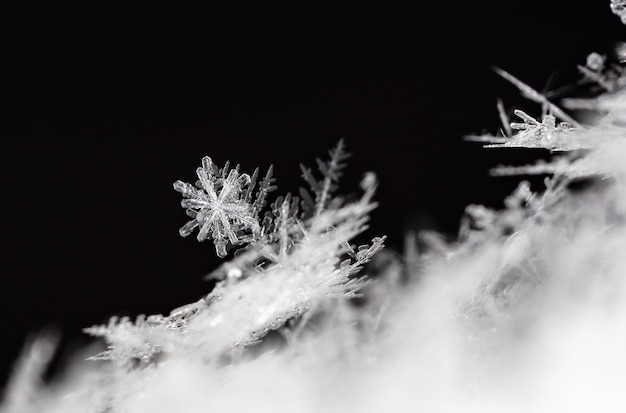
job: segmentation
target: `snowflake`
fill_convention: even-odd
[[[611,5],[610,3],[611,11],[621,19],[622,23],[626,24],[626,0],[611,0]]]
[[[515,110],[514,114],[523,120],[523,123],[514,122],[510,124],[511,129],[519,131],[509,139],[484,139],[485,141],[495,143],[492,145],[487,145],[487,147],[516,147],[545,148],[553,150],[572,150],[578,143],[575,141],[568,141],[569,138],[573,137],[570,133],[576,130],[568,122],[562,122],[557,124],[555,116],[548,114],[543,115],[541,122],[521,110]]]
[[[241,235],[245,233],[256,232],[259,227],[258,219],[253,212],[253,207],[249,201],[254,181],[249,175],[239,173],[239,166],[228,172],[228,164],[219,170],[208,156],[202,159],[202,166],[196,170],[199,179],[195,186],[178,180],[174,184],[174,189],[182,194],[184,198],[180,204],[187,209],[187,213],[192,219],[179,230],[181,236],[186,237],[198,226],[197,240],[213,239],[218,257],[225,257],[228,243],[235,245],[241,243]]]
[[[523,120],[523,123],[511,123],[511,128],[513,129],[520,130],[517,137],[521,139],[537,140],[550,142],[554,138],[556,133],[560,131],[560,127],[567,130],[568,126],[561,126],[562,124],[557,128],[556,119],[553,115],[547,114],[542,117],[541,123],[521,110],[515,110],[514,114]]]
[[[585,80],[598,85],[605,90],[609,92],[614,92],[618,91],[626,86],[626,71],[621,65],[613,64],[606,64],[607,57],[594,52],[587,56],[585,65],[578,65],[578,69],[583,75]],[[591,104],[591,109],[598,109],[593,105],[594,99],[564,99],[563,104],[572,109],[585,109]],[[626,44],[622,42],[615,45],[613,53],[620,63],[622,63],[626,54]]]

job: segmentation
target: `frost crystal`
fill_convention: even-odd
[[[555,116],[548,114],[543,114],[541,122],[521,110],[515,110],[514,114],[523,120],[523,123],[517,122],[511,122],[510,129],[519,131],[509,138],[483,136],[479,137],[470,137],[471,140],[491,143],[488,147],[517,147],[544,148],[552,150],[560,151],[584,148],[586,143],[579,141],[574,133],[577,129],[571,127],[570,123],[562,122],[557,124]]]
[[[323,177],[318,183],[309,173],[309,183],[317,185],[316,200],[311,211],[299,211],[300,200],[288,194],[276,198],[260,224],[258,217],[266,204],[267,194],[274,189],[271,167],[260,183],[254,200],[252,195],[258,174],[258,169],[250,176],[239,173],[239,167],[228,172],[228,164],[220,169],[214,165],[209,157],[203,158],[202,167],[197,169],[198,181],[195,186],[177,180],[173,187],[184,195],[182,204],[193,219],[181,229],[181,235],[186,236],[199,226],[198,240],[213,239],[219,256],[226,256],[226,245],[247,246],[237,251],[231,261],[224,264],[208,276],[218,280],[216,288],[197,302],[177,308],[168,315],[139,316],[134,322],[127,318],[112,318],[108,325],[88,328],[84,332],[106,339],[108,349],[91,358],[97,360],[112,360],[124,370],[139,364],[145,368],[165,358],[193,356],[207,363],[211,363],[261,340],[271,330],[281,328],[289,320],[302,315],[328,300],[354,297],[365,283],[364,278],[356,275],[383,246],[385,237],[375,237],[370,244],[354,246],[348,242],[365,230],[369,212],[376,206],[371,200],[378,180],[373,172],[368,172],[360,185],[364,195],[356,202],[346,203],[331,197],[347,155],[341,141],[330,154],[330,161],[317,161]]]
[[[579,127],[583,127],[578,122],[568,115],[556,105],[548,100],[548,98],[543,94],[537,91],[514,76],[507,72],[499,68],[495,68],[495,72],[518,88],[524,97],[535,102],[540,103],[545,110],[554,114],[554,116],[565,121],[574,126]]]
[[[522,121],[511,123],[501,101],[497,102],[504,136],[478,136],[471,139],[504,147],[536,147],[568,152],[534,165],[498,167],[493,174],[549,174],[542,189],[523,181],[498,210],[479,205],[468,205],[456,242],[430,231],[408,236],[404,256],[381,251],[386,237],[374,237],[369,244],[350,244],[366,229],[377,180],[373,172],[366,173],[361,183],[362,195],[347,201],[333,196],[346,154],[340,141],[327,162],[318,160],[319,178],[302,166],[302,173],[312,191],[277,197],[260,220],[269,192],[274,189],[271,166],[256,190],[258,169],[250,176],[225,167],[218,168],[205,156],[195,186],[178,181],[174,184],[192,220],[180,230],[184,237],[199,227],[198,240],[212,239],[221,257],[229,246],[244,246],[208,277],[218,280],[213,290],[197,301],[174,309],[167,315],[112,318],[107,325],[86,328],[86,333],[103,338],[108,346],[89,367],[79,366],[51,387],[41,380],[52,357],[56,336],[43,335],[32,341],[13,374],[0,405],[0,413],[144,413],[197,412],[209,409],[227,412],[410,411],[442,411],[623,412],[626,363],[626,254],[626,70],[592,53],[582,75],[608,92],[580,102],[595,113],[594,121],[569,127],[566,115],[546,97],[502,70],[498,72],[544,109],[539,120],[520,110],[514,112]],[[626,2],[613,0],[612,9],[624,19]],[[372,282],[359,273],[371,259]],[[361,296],[354,306],[344,299]]]
[[[571,128],[570,124],[563,122],[558,125],[556,123],[556,118],[550,114],[543,115],[541,123],[521,110],[516,110],[513,112],[525,122],[521,123],[511,123],[510,128],[521,131],[516,134],[516,139],[528,142],[529,146],[536,142],[539,146],[546,147],[554,145],[554,141],[559,138],[562,134],[569,132]]]
[[[221,169],[217,168],[209,157],[203,157],[202,166],[196,170],[199,179],[195,186],[178,180],[174,184],[174,189],[182,194],[184,198],[180,204],[187,209],[187,213],[192,219],[180,229],[181,236],[186,237],[198,226],[197,240],[213,239],[218,257],[225,257],[228,243],[236,246],[240,241],[240,236],[245,233],[256,232],[259,227],[258,219],[254,216],[252,205],[247,201],[254,183],[249,175],[239,173],[239,165],[228,173],[228,165]]]

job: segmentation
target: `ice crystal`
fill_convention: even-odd
[[[259,229],[259,223],[257,218],[254,214],[255,210],[250,202],[250,194],[255,183],[250,176],[239,172],[239,166],[229,171],[227,165],[221,169],[216,167],[210,157],[203,157],[202,165],[196,172],[199,179],[195,186],[178,180],[173,185],[174,189],[182,194],[184,198],[181,202],[182,207],[187,209],[187,213],[192,219],[180,229],[181,236],[186,237],[196,228],[200,228],[197,237],[198,241],[213,239],[218,257],[224,257],[227,252],[227,244],[238,245],[241,241],[240,237],[244,234],[255,234]],[[258,197],[260,199],[267,190],[266,188]]]
[[[600,71],[604,69],[605,61],[605,57],[600,55],[600,54],[593,52],[587,56],[586,65],[587,68],[594,71]]]
[[[68,374],[69,380],[45,387],[40,379],[52,354],[53,340],[44,337],[33,341],[12,377],[0,413],[71,413],[200,412],[210,408],[221,411],[406,411],[566,411],[571,412],[624,411],[626,288],[626,219],[625,162],[626,90],[619,82],[611,84],[614,89],[590,101],[598,119],[573,128],[548,98],[502,70],[501,74],[544,108],[540,120],[518,110],[514,113],[523,121],[511,124],[500,101],[497,109],[504,127],[503,136],[480,136],[473,139],[503,147],[518,146],[564,151],[551,160],[531,165],[496,168],[495,174],[548,173],[542,189],[523,180],[498,210],[479,205],[468,206],[457,241],[432,232],[417,236],[408,236],[405,255],[381,252],[385,237],[374,237],[369,244],[352,244],[354,237],[365,231],[377,182],[374,173],[366,173],[361,183],[362,194],[351,203],[333,195],[346,155],[341,142],[330,154],[330,161],[318,161],[321,179],[302,166],[303,175],[313,194],[302,189],[300,199],[288,194],[276,198],[265,212],[268,193],[274,188],[271,167],[254,195],[258,169],[250,176],[213,165],[206,157],[196,186],[176,182],[192,220],[181,232],[186,235],[199,226],[202,239],[210,239],[224,247],[241,246],[231,258],[209,276],[217,280],[215,288],[199,301],[173,309],[170,314],[111,319],[109,324],[85,330],[105,340],[109,348],[91,359],[106,360]],[[585,69],[603,76],[609,66],[600,55],[590,55]],[[580,192],[570,188],[579,177],[611,178]],[[360,270],[373,258],[377,277],[368,284]],[[274,329],[285,342],[275,346],[267,335]],[[612,1],[613,9],[623,14],[626,2]],[[345,300],[363,294],[355,306]]]
[[[543,115],[541,122],[532,117],[521,110],[515,110],[514,114],[523,120],[523,123],[514,122],[510,124],[511,129],[520,131],[513,135],[513,139],[502,146],[510,146],[540,147],[558,150],[562,150],[568,147],[567,135],[572,132],[572,128],[570,124],[566,122],[556,123],[556,118],[550,114]]]
[[[576,127],[581,128],[582,126],[575,120],[556,105],[549,100],[545,95],[537,91],[514,76],[507,72],[499,68],[495,68],[496,73],[511,83],[519,89],[523,96],[533,101],[541,104],[545,111],[552,113],[556,117]]]
[[[486,135],[465,137],[468,140],[479,142],[488,143],[487,148],[510,147],[545,148],[553,151],[570,151],[570,150],[587,148],[590,144],[584,140],[579,138],[578,129],[574,128],[567,122],[556,123],[556,117],[549,113],[543,115],[541,121],[539,121],[521,110],[515,110],[514,114],[520,118],[524,122],[514,122],[510,123],[509,127],[511,131],[516,130],[517,132],[508,137],[502,137]]]
[[[545,148],[554,151],[567,151],[588,148],[589,144],[585,139],[579,139],[579,131],[584,130],[583,126],[566,113],[558,106],[550,101],[545,95],[537,91],[509,73],[499,68],[495,68],[496,73],[517,87],[524,97],[542,105],[543,112],[539,121],[518,108],[513,113],[523,121],[510,123],[501,100],[497,101],[497,106],[499,117],[504,129],[501,136],[486,135],[466,136],[467,140],[486,143],[488,148],[511,147]],[[560,118],[563,122],[556,122]]]
[[[41,411],[46,407],[36,402],[39,394],[42,392],[43,384],[42,378],[47,368],[49,363],[53,357],[58,343],[58,339],[57,335],[51,332],[47,332],[29,340],[16,368],[15,373],[6,390],[7,397],[0,406],[0,412],[29,412]]]
[[[611,5],[610,3],[611,11],[621,19],[622,23],[626,24],[626,1],[624,0],[611,0]]]
[[[303,198],[303,206],[311,215],[319,215],[328,205],[333,193],[337,187],[337,182],[345,166],[345,160],[350,156],[345,150],[345,145],[341,139],[334,149],[329,152],[329,161],[323,161],[318,158],[316,161],[319,169],[323,176],[323,179],[319,181],[314,177],[310,169],[301,164],[302,177],[309,184],[315,195],[314,200],[305,188],[301,188],[300,193]]]
[[[376,206],[371,200],[376,188],[376,176],[371,171],[366,174],[361,184],[363,195],[357,202],[345,203],[331,198],[347,153],[341,140],[327,162],[317,160],[324,177],[319,183],[307,175],[307,181],[319,184],[313,215],[299,210],[300,200],[288,194],[277,198],[265,214],[262,224],[258,224],[257,217],[265,205],[267,194],[274,189],[271,168],[261,182],[255,200],[251,195],[258,170],[251,177],[238,173],[238,167],[228,173],[228,165],[219,170],[206,156],[197,172],[200,181],[194,186],[177,181],[175,188],[184,195],[183,206],[189,208],[194,219],[180,230],[186,236],[193,228],[201,226],[199,239],[211,236],[218,248],[218,255],[225,252],[226,239],[230,244],[243,246],[231,261],[225,263],[209,276],[219,280],[216,288],[198,302],[175,309],[168,315],[141,316],[134,322],[127,318],[112,318],[107,326],[95,326],[85,330],[89,334],[105,338],[109,348],[92,359],[112,360],[121,366],[130,367],[133,363],[150,364],[160,357],[172,357],[192,353],[209,363],[259,341],[271,330],[279,328],[290,319],[300,316],[329,298],[354,297],[364,284],[364,279],[355,275],[383,246],[385,237],[375,237],[370,245],[352,246],[349,241],[366,229],[368,213]],[[229,231],[235,235],[224,236]]]
[[[606,64],[606,57],[594,52],[589,54],[585,66],[579,65],[578,69],[583,76],[585,81],[598,85],[604,91],[611,92],[615,92],[626,86],[626,78],[624,68],[616,64]],[[620,61],[624,61],[619,50],[621,46],[617,45],[615,51]],[[571,100],[565,100],[566,106],[572,107]]]
[[[501,137],[481,136],[468,139],[492,144],[487,147],[521,147],[544,148],[552,150],[569,152],[548,161],[540,160],[534,164],[518,166],[499,166],[492,170],[493,175],[549,174],[574,179],[591,177],[610,178],[626,178],[626,169],[622,156],[625,146],[623,136],[623,120],[626,115],[626,78],[622,67],[613,65],[609,68],[603,68],[603,57],[593,52],[588,58],[587,66],[581,71],[586,81],[592,81],[601,86],[607,92],[595,98],[563,100],[567,107],[588,111],[594,115],[595,125],[581,128],[572,128],[566,123],[556,124],[555,120],[544,115],[541,123],[521,111],[515,111],[525,122],[511,125],[520,131],[509,139]],[[584,148],[585,152],[577,151]]]

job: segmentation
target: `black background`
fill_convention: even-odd
[[[484,203],[495,206],[514,188],[516,179],[489,178],[488,169],[500,163],[525,162],[545,153],[491,150],[461,140],[464,134],[498,130],[496,98],[501,96],[508,107],[521,107],[536,115],[540,108],[520,98],[514,88],[492,72],[492,64],[506,69],[540,90],[554,71],[558,72],[555,87],[577,78],[576,68],[590,51],[608,52],[613,41],[624,39],[624,28],[609,10],[609,1],[420,1],[404,7],[385,2],[356,5],[314,2],[230,2],[136,1],[99,3],[39,2],[23,0],[3,3],[2,100],[6,103],[2,113],[2,261],[0,290],[1,382],[29,332],[55,325],[69,341],[76,341],[82,327],[105,321],[112,314],[162,313],[199,298],[211,287],[200,279],[218,264],[212,245],[178,237],[178,229],[187,219],[171,186],[176,179],[191,180],[203,154],[221,164],[229,159],[246,171],[274,164],[280,192],[296,191],[300,183],[298,163],[311,165],[343,136],[353,155],[342,188],[344,193],[354,191],[363,172],[373,170],[380,176],[379,208],[373,215],[369,236],[388,234],[391,248],[400,248],[405,229],[434,228],[453,235],[467,203]]]

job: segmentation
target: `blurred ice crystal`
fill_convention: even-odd
[[[621,19],[622,23],[626,24],[626,1],[624,0],[611,0],[611,5],[610,3],[611,11]]]
[[[602,71],[604,68],[604,64],[605,58],[599,54],[594,52],[590,54],[589,54],[587,58],[586,65],[590,70],[597,71]]]

